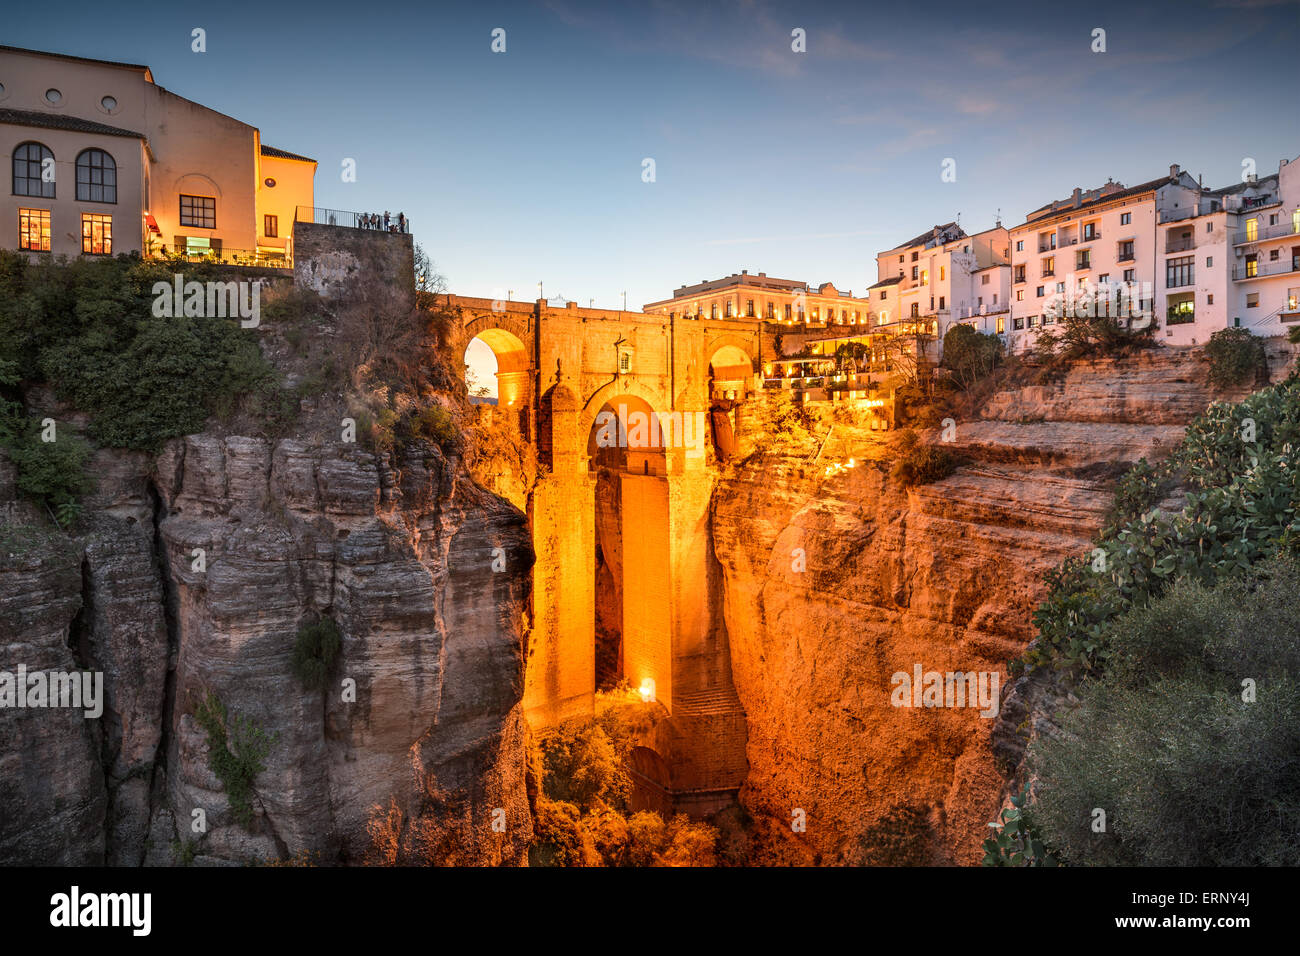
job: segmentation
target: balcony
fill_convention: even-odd
[[[1040,242],[1038,246],[1038,253],[1044,253],[1054,251],[1057,247],[1055,242],[1047,243]]]
[[[1291,273],[1300,271],[1300,257],[1293,257],[1289,262],[1285,260],[1269,263],[1262,263],[1244,264],[1233,268],[1232,277],[1234,281],[1242,281]]]
[[[1135,261],[1135,254],[1131,252],[1126,253],[1121,253],[1117,258],[1117,262],[1126,262]]]
[[[1092,232],[1085,232],[1079,241],[1082,243],[1088,243],[1101,238],[1101,233],[1094,231]]]
[[[1171,237],[1167,239],[1165,254],[1188,251],[1195,248],[1195,236],[1175,238]]]
[[[1253,236],[1247,231],[1236,232],[1233,238],[1233,245],[1243,245],[1254,242],[1260,242],[1280,238],[1285,238],[1300,235],[1300,223],[1293,221],[1279,223],[1275,225],[1258,228]]]
[[[282,252],[268,252],[264,250],[246,250],[222,246],[221,248],[190,252],[165,252],[152,257],[173,262],[207,263],[255,268],[293,269],[293,262],[291,257]]]
[[[385,213],[364,213],[303,206],[296,206],[295,221],[314,224],[402,234],[411,232],[410,221],[400,212],[401,220],[397,216],[389,214],[387,226],[384,221]]]
[[[1040,274],[1042,278],[1054,277],[1056,273],[1054,269],[1049,270],[1043,270]]]

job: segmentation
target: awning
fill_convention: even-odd
[[[161,236],[161,231],[154,217],[150,214],[145,213],[144,218],[150,232]]]

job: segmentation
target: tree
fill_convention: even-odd
[[[944,335],[943,346],[943,365],[952,372],[955,379],[963,388],[968,388],[976,381],[991,373],[1002,358],[1003,346],[997,335],[981,333],[962,322],[950,327]]]
[[[438,272],[436,265],[420,244],[416,243],[414,247],[414,263],[415,285],[416,291],[434,294],[446,293],[447,281],[445,276]]]

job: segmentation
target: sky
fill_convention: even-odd
[[[1188,0],[1184,2],[795,4],[658,0],[629,3],[282,3],[130,6],[69,0],[30,16],[8,15],[0,44],[150,65],[160,86],[260,128],[263,142],[317,159],[316,205],[347,210],[404,212],[453,293],[478,296],[557,297],[614,309],[668,298],[676,287],[745,270],[861,292],[877,279],[874,255],[938,224],[957,219],[968,232],[1021,222],[1032,208],[1112,179],[1131,185],[1165,175],[1174,162],[1214,187],[1240,181],[1245,160],[1254,160],[1261,177],[1300,155],[1299,0]],[[206,30],[206,53],[191,50],[192,29]],[[356,182],[343,182],[342,167],[355,159]],[[504,52],[492,51],[495,30],[504,30]]]

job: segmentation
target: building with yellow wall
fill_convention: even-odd
[[[740,273],[675,289],[671,298],[643,305],[643,312],[697,319],[759,319],[784,325],[814,327],[867,325],[870,321],[868,300],[837,289],[829,282],[813,287],[803,281],[773,278],[762,272],[752,275],[746,270]]]
[[[315,160],[262,144],[259,129],[157,86],[149,67],[0,46],[0,149],[11,175],[10,189],[0,196],[0,248],[68,255],[137,252],[145,256],[179,252],[242,262],[292,260],[292,228],[296,206],[312,207]]]

